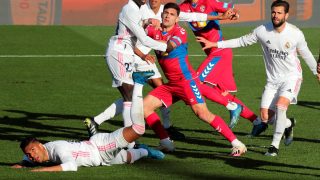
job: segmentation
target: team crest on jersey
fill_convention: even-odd
[[[203,12],[205,11],[205,6],[203,5],[201,6],[200,7],[200,11]]]
[[[285,45],[285,46],[288,50],[291,46],[289,42],[288,41]]]

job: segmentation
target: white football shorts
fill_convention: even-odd
[[[110,133],[98,133],[93,136],[90,138],[90,142],[94,143],[97,147],[99,151],[103,164],[101,165],[110,165],[115,163],[119,163],[118,164],[122,161],[125,163],[127,159],[124,157],[124,153],[123,152],[118,156],[118,155],[122,150],[122,148],[120,148],[119,143],[122,140],[118,138],[122,138],[123,128],[122,128]]]
[[[106,62],[111,73],[113,77],[112,86],[113,87],[118,87],[122,85],[122,83],[130,84],[133,85],[134,83],[132,78],[132,74],[134,69],[134,55],[130,54],[126,54],[118,51],[111,50],[109,49],[106,56]]]
[[[275,106],[280,96],[284,97],[290,100],[291,104],[295,104],[297,103],[297,99],[300,89],[302,81],[302,77],[289,77],[281,81],[274,83],[276,82],[268,82],[266,83],[264,91],[262,95],[261,106],[261,108],[272,109],[270,110],[275,110]]]

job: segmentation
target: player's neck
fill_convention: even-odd
[[[169,27],[164,27],[163,25],[162,30],[164,32],[168,32],[173,29],[174,25]]]
[[[49,161],[49,156],[48,152],[46,148],[42,143],[41,145],[45,153],[44,160],[43,158],[44,162]]]
[[[280,33],[285,29],[286,23],[285,21],[281,26],[277,27],[274,27],[275,31],[278,31],[276,32]]]
[[[151,7],[151,8],[155,15],[156,14],[159,12],[160,8],[160,6],[158,7]]]

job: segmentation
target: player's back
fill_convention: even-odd
[[[98,149],[97,150],[96,146],[89,141],[83,141],[79,142],[75,141],[66,141],[60,140],[58,141],[54,141],[44,144],[48,152],[49,157],[50,161],[60,164],[65,163],[68,161],[75,161],[78,167],[79,166],[97,166],[101,164],[101,160]]]

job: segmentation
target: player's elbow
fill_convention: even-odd
[[[70,162],[62,164],[61,163],[62,170],[65,171],[77,171],[78,167],[76,163],[74,162]]]

